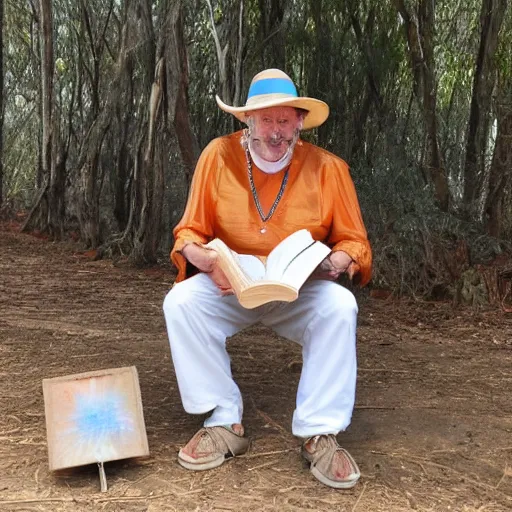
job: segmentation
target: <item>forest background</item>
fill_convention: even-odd
[[[340,156],[349,163],[375,255],[373,289],[388,294],[447,299],[472,303],[511,303],[512,269],[512,11],[506,0],[359,0],[0,0],[2,30],[0,130],[0,212],[5,218],[23,212],[23,230],[44,233],[57,240],[71,236],[99,257],[128,258],[136,265],[152,264],[167,258],[173,228],[183,211],[194,166],[201,149],[213,138],[241,127],[236,120],[219,110],[213,98],[216,93],[228,104],[242,105],[252,76],[263,68],[278,67],[289,73],[301,93],[327,101],[332,111],[327,123],[303,136]]]

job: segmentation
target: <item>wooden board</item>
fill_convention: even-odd
[[[144,421],[138,376],[135,366],[126,368],[109,369],[43,380],[43,386],[50,471],[95,463],[150,455]]]

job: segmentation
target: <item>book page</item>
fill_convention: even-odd
[[[269,280],[280,281],[283,274],[293,258],[297,256],[300,252],[304,250],[315,242],[308,230],[302,229],[289,236],[279,243],[271,252],[268,257],[266,266],[267,270],[265,278]]]
[[[316,268],[330,253],[331,249],[319,241],[315,243],[296,256],[289,264],[283,273],[280,280],[284,283],[293,286],[298,289],[302,286],[307,279]]]
[[[244,271],[253,281],[257,281],[261,280],[265,278],[265,271],[266,271],[264,263],[256,256],[240,254],[234,253],[236,256],[240,265]]]

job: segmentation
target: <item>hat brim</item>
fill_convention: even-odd
[[[284,98],[267,99],[259,102],[252,105],[240,107],[233,107],[226,104],[216,94],[216,100],[219,108],[233,115],[243,123],[247,123],[247,114],[254,111],[272,107],[282,106],[286,106],[303,109],[308,112],[304,119],[303,130],[311,129],[322,125],[329,116],[329,106],[323,101],[308,97]]]

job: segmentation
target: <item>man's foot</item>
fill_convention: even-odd
[[[233,424],[231,427],[227,426],[203,427],[192,437],[185,447],[180,450],[178,456],[178,462],[184,467],[190,470],[205,470],[214,468],[220,466],[227,458],[246,453],[249,448],[250,440],[244,436],[244,427],[240,424]]]
[[[328,435],[319,435],[311,437],[305,440],[302,446],[302,455],[310,464],[311,473],[321,482],[330,487],[342,489],[348,489],[355,486],[360,477],[360,472],[358,466],[350,454],[338,445],[335,435],[330,434]]]

